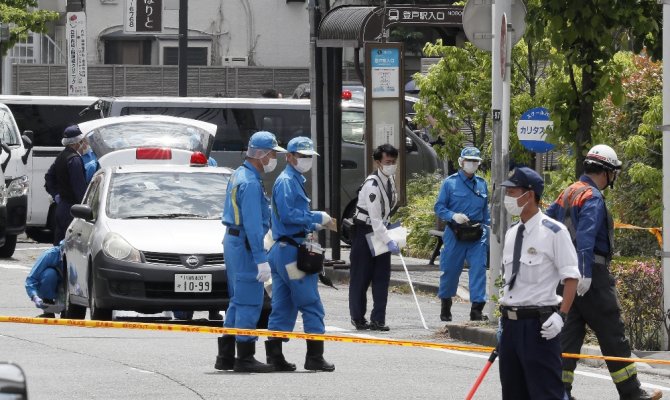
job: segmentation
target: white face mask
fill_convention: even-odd
[[[464,161],[463,164],[463,170],[468,174],[473,174],[478,170],[479,162],[475,161]]]
[[[517,200],[529,192],[526,192],[518,197],[514,197],[505,195],[504,200],[504,205],[508,213],[514,216],[519,216],[522,212],[528,201],[521,206],[518,205]]]
[[[395,164],[391,165],[382,165],[381,168],[382,173],[388,177],[394,175],[397,169],[397,165]]]
[[[294,167],[297,171],[301,173],[305,173],[309,171],[312,167],[313,163],[313,159],[311,158],[297,158],[297,161],[295,166]]]
[[[265,173],[268,173],[273,171],[276,167],[277,163],[277,159],[275,158],[270,158],[268,162],[268,164],[264,164],[263,167]]]

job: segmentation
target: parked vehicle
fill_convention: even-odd
[[[104,116],[143,114],[171,115],[192,118],[217,124],[217,132],[211,154],[220,166],[235,168],[240,165],[249,138],[255,131],[268,130],[276,135],[280,144],[285,146],[291,138],[301,135],[310,136],[311,129],[310,106],[309,100],[288,99],[194,98],[176,97],[114,97],[100,99],[100,109]],[[363,104],[355,101],[342,101],[342,117],[341,204],[340,216],[350,214],[353,209],[358,187],[365,178],[365,160],[364,149],[365,117]],[[438,158],[434,150],[409,129],[405,129],[406,141],[405,167],[407,176],[424,171],[434,171],[439,168]],[[280,156],[277,169],[264,179],[266,190],[270,191],[274,180],[283,168],[285,160]],[[309,192],[311,186],[311,177],[308,173],[306,187]]]
[[[81,204],[73,206],[71,212],[75,218],[66,233],[64,262],[66,279],[65,315],[70,318],[84,318],[88,307],[92,319],[110,320],[113,310],[126,310],[149,313],[171,310],[226,310],[229,300],[222,245],[225,229],[220,220],[228,181],[232,172],[229,168],[206,167],[209,148],[217,127],[205,122],[165,116],[127,116],[87,122],[78,124],[99,159],[101,169],[94,175]]]
[[[29,190],[29,181],[27,164],[32,146],[32,142],[29,137],[31,133],[27,131],[21,136],[11,111],[6,105],[0,103],[0,143],[5,146],[4,150],[0,155],[0,168],[4,175],[7,202],[6,206],[7,214],[7,219],[5,243],[0,249],[0,258],[11,257],[15,251],[17,236],[24,232],[26,228],[28,194]]]
[[[55,204],[44,188],[44,176],[50,166],[63,148],[61,141],[64,129],[70,125],[95,119],[101,118],[99,109],[87,108],[97,101],[97,97],[75,96],[37,96],[15,95],[0,95],[0,103],[4,104],[11,110],[20,132],[30,131],[29,137],[33,147],[26,165],[30,189],[28,193],[26,228],[27,235],[37,241],[51,243],[53,239],[52,227],[55,210]]]

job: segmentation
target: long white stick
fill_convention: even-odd
[[[411,279],[406,265],[403,257],[401,253],[399,255],[405,271],[408,281],[410,287],[419,312],[420,317],[424,328],[427,330],[430,328],[428,328],[421,310],[419,304]]]

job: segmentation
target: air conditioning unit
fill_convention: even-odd
[[[248,66],[248,57],[242,57],[224,56],[223,59],[223,66],[231,67],[235,67]]]

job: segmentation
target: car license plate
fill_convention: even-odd
[[[174,291],[177,292],[204,293],[208,293],[212,291],[212,274],[175,274],[175,282]]]

